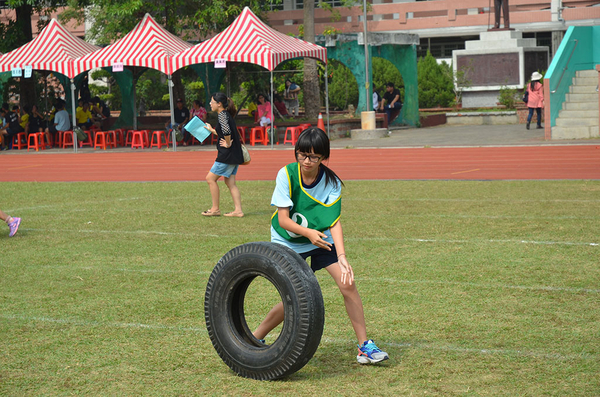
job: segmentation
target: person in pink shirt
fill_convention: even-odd
[[[265,99],[265,95],[259,94],[257,99],[258,107],[257,105],[258,119],[258,123],[262,126],[266,126],[270,124],[273,119],[271,109],[271,103]]]
[[[540,81],[543,76],[538,72],[534,72],[531,77],[531,81],[527,88],[528,97],[527,104],[529,110],[529,114],[527,120],[526,128],[530,130],[530,125],[533,115],[534,109],[537,114],[537,128],[540,129],[542,128],[541,123],[541,111],[544,106],[544,100],[543,87]]]

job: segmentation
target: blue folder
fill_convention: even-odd
[[[199,142],[203,142],[205,139],[211,135],[211,133],[205,126],[207,125],[203,121],[196,116],[195,116],[185,125],[185,129],[196,138]]]

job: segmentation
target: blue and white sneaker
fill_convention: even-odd
[[[359,364],[368,364],[377,363],[389,359],[389,355],[385,352],[381,351],[375,344],[373,340],[369,340],[364,342],[362,346],[358,344],[358,351],[357,360]]]

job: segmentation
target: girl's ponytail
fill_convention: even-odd
[[[227,98],[227,105],[226,109],[231,116],[234,117],[236,116],[237,110],[236,106],[232,99],[231,98]]]

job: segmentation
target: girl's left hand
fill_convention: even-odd
[[[227,145],[227,141],[225,139],[221,138],[219,142],[220,146],[226,148],[230,148],[231,146],[232,145]]]
[[[350,285],[352,285],[354,280],[354,276],[352,267],[351,267],[346,258],[345,254],[339,256],[338,259],[338,264],[340,268],[342,275],[341,273],[341,278],[342,284],[346,284],[346,282]]]

